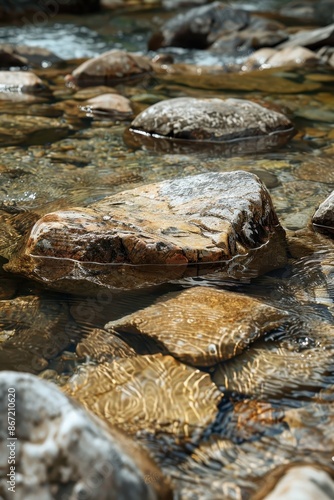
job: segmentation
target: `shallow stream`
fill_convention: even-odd
[[[289,264],[284,268],[257,278],[246,275],[242,281],[228,280],[217,273],[127,293],[102,293],[88,297],[52,293],[33,283],[0,271],[0,345],[22,329],[25,337],[0,354],[0,369],[30,371],[63,385],[79,366],[88,361],[76,353],[76,344],[94,328],[102,328],[106,323],[151,304],[164,293],[194,286],[210,286],[249,294],[289,312],[290,323],[255,345],[260,353],[255,365],[247,365],[252,350],[228,362],[228,368],[240,374],[230,388],[221,388],[224,394],[216,419],[196,442],[181,442],[168,436],[153,437],[138,433],[137,438],[148,446],[164,471],[181,485],[183,498],[250,498],[256,489],[258,479],[274,466],[294,461],[314,462],[334,469],[334,441],[329,429],[333,428],[334,370],[334,328],[333,321],[334,267],[334,245],[329,237],[315,237],[310,222],[315,210],[334,188],[334,72],[327,68],[272,69],[218,79],[215,75],[195,78],[156,76],[136,84],[124,83],[115,87],[118,92],[131,99],[137,112],[165,98],[184,96],[237,97],[252,100],[285,112],[295,125],[298,134],[285,146],[273,151],[239,155],[213,151],[158,151],[127,146],[122,136],[129,122],[83,116],[76,111],[81,100],[91,96],[88,88],[77,93],[64,85],[64,79],[82,60],[112,48],[146,52],[147,35],[171,14],[160,9],[134,7],[119,13],[100,13],[84,18],[62,17],[42,23],[0,27],[0,42],[44,47],[68,61],[53,64],[47,60],[35,73],[47,82],[52,92],[31,96],[0,93],[0,193],[1,217],[0,256],[8,244],[5,225],[19,214],[29,222],[29,212],[42,214],[64,207],[81,206],[126,189],[156,181],[212,171],[246,170],[257,174],[269,189],[279,218],[289,237]],[[229,63],[223,56],[203,51],[163,49],[179,62],[207,65]],[[277,364],[267,367],[261,350],[268,349],[281,352]],[[29,301],[38,296],[43,303],[43,311],[35,309]],[[261,2],[261,10],[274,9],[280,2]],[[65,334],[68,321],[73,326],[71,339]],[[242,2],[250,8],[259,8],[259,2]],[[65,308],[70,314],[59,317]]]

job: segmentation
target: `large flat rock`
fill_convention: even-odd
[[[285,265],[286,261],[285,234],[274,211],[268,190],[256,175],[242,171],[223,173],[210,173],[152,184],[115,194],[85,208],[77,208],[49,213],[36,222],[21,249],[5,267],[7,271],[22,274],[57,289],[80,292],[87,285],[109,287],[115,289],[131,289],[209,272],[218,268],[227,275],[237,278],[254,276]]]
[[[0,375],[0,432],[2,439],[0,443],[0,497],[6,500],[13,498],[20,500],[51,499],[97,498],[101,500],[143,500],[171,499],[172,495],[168,485],[158,468],[138,446],[115,429],[109,428],[101,421],[64,395],[55,385],[41,380],[33,375],[3,371]],[[160,480],[150,484],[144,478],[150,475],[158,476]],[[8,404],[14,412],[8,422]],[[15,421],[15,432],[11,425],[13,417]],[[9,463],[9,457],[13,460],[14,464]],[[8,484],[6,480],[11,480],[13,484]],[[8,486],[15,488],[9,492]]]
[[[252,342],[267,332],[280,326],[287,317],[286,313],[252,297],[223,290],[205,287],[197,287],[183,291],[166,295],[159,300],[156,304],[115,321],[108,323],[106,329],[124,334],[125,338],[127,333],[144,335],[153,339],[165,348],[174,356],[182,361],[195,366],[211,366],[217,363],[228,359],[240,353]]]

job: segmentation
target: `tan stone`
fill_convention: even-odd
[[[235,277],[254,276],[284,265],[286,261],[285,236],[273,208],[269,193],[256,175],[242,171],[223,173],[210,173],[148,185],[114,195],[94,204],[87,208],[77,208],[50,213],[41,218],[32,228],[25,247],[5,266],[8,271],[23,274],[58,289],[84,291],[84,287],[101,286],[120,289],[131,289],[168,281],[190,275],[202,274],[220,268],[225,274]]]
[[[182,437],[189,437],[199,433],[213,420],[217,412],[217,405],[220,399],[221,395],[207,374],[178,362],[170,356],[158,355],[140,356],[116,360],[110,363],[104,363],[97,366],[87,366],[71,379],[65,389],[67,394],[72,396],[97,415],[126,432],[132,434],[142,431],[154,434],[160,432],[171,433],[175,436]]]
[[[284,311],[274,308],[251,297],[227,291],[204,287],[196,287],[184,291],[170,294],[163,297],[154,305],[107,324],[105,328],[111,331],[115,330],[123,335],[126,340],[126,333],[145,335],[153,339],[171,354],[182,361],[195,366],[210,366],[233,357],[241,352],[252,342],[267,332],[278,327],[288,315]]]

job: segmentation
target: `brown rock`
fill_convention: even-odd
[[[81,341],[77,344],[76,352],[79,357],[87,357],[91,360],[97,361],[99,362],[110,361],[114,358],[122,357],[120,358],[135,356],[136,354],[135,350],[133,349],[121,339],[117,336],[103,330],[95,328]]]
[[[118,94],[109,93],[107,94],[103,94],[96,97],[90,99],[86,102],[84,106],[80,106],[81,109],[91,116],[104,117],[114,117],[120,119],[128,119],[133,116],[133,112],[130,100]]]
[[[43,90],[45,86],[41,79],[34,74],[34,73],[22,71],[0,71],[0,90],[8,92],[37,92]]]
[[[294,46],[279,50],[263,48],[257,51],[250,56],[243,64],[242,69],[246,69],[265,68],[287,66],[292,67],[301,65],[314,64],[321,62],[320,58],[317,54],[306,48],[299,46]]]
[[[46,49],[38,47],[34,47],[5,44],[0,44],[0,67],[6,68],[15,67],[33,66],[34,67],[48,67],[55,63],[60,62],[62,59],[57,56],[53,53]]]
[[[67,75],[66,79],[67,83],[81,86],[104,85],[116,83],[118,81],[131,78],[141,77],[147,74],[151,71],[151,66],[148,59],[137,54],[128,53],[121,50],[111,50],[85,62],[73,71],[71,75]]]
[[[317,392],[320,385],[325,383],[327,373],[331,371],[334,348],[333,339],[334,327],[326,323],[312,322],[308,325],[309,331],[304,331],[300,338],[292,339],[291,344],[287,345],[270,342],[256,344],[239,356],[219,365],[216,370],[213,379],[222,390],[235,391],[239,393],[261,398],[296,397],[304,389]]]
[[[49,297],[43,298],[36,296],[24,296],[9,300],[0,300],[0,365],[2,370],[13,370],[37,373],[46,368],[50,360],[54,358],[63,350],[72,344],[79,336],[80,331],[70,316],[68,305],[59,299]]]
[[[209,375],[180,363],[171,357],[159,355],[149,356],[140,356],[116,360],[96,366],[87,366],[71,379],[65,389],[68,394],[75,398],[94,413],[127,433],[134,434],[140,431],[156,434],[160,432],[169,433],[179,437],[189,437],[199,433],[213,420],[217,412],[217,405],[221,397],[220,393],[212,382]]]
[[[5,267],[8,271],[23,274],[58,289],[83,291],[83,285],[97,285],[125,289],[135,288],[196,274],[220,267],[228,275],[240,277],[246,274],[253,276],[284,265],[286,261],[285,237],[272,205],[269,193],[257,176],[243,171],[204,174],[148,185],[114,195],[90,206],[47,214],[35,224],[26,243]]]
[[[211,366],[217,363],[228,359],[240,353],[252,342],[265,333],[278,327],[288,315],[284,312],[272,307],[253,298],[241,294],[205,287],[196,287],[188,290],[167,295],[161,298],[156,304],[115,321],[108,323],[105,328],[111,332],[115,330],[126,338],[127,333],[144,335],[152,338],[172,355],[186,363],[197,366]]]
[[[317,49],[323,46],[328,45],[333,45],[334,41],[334,24],[330,24],[330,25],[320,28],[313,30],[306,30],[300,31],[296,34],[290,37],[290,39],[280,44],[277,48],[281,48],[301,46],[306,47],[310,49]]]

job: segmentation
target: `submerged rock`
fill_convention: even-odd
[[[323,203],[321,203],[319,207],[316,211],[314,215],[312,220],[314,225],[318,230],[327,232],[332,233],[334,232],[334,190]]]
[[[125,51],[113,49],[85,62],[73,71],[71,75],[67,75],[66,80],[67,84],[72,84],[80,86],[104,85],[113,84],[119,81],[141,77],[151,72],[151,65],[148,58],[134,53],[128,53]]]
[[[333,337],[334,327],[326,323],[315,322],[310,324],[310,333],[305,332],[301,334],[287,345],[282,341],[282,343],[270,342],[255,344],[238,356],[219,365],[216,369],[213,379],[222,390],[233,391],[249,396],[264,398],[297,398],[305,389],[310,394],[317,391],[326,381],[329,373],[333,370],[333,362],[334,344]],[[292,328],[297,329],[298,324]]]
[[[209,374],[194,369],[178,362],[170,356],[156,355],[147,355],[115,360],[110,363],[104,363],[97,366],[88,366],[72,377],[65,388],[67,394],[71,395],[94,413],[127,433],[135,434],[141,431],[148,434],[155,434],[161,432],[171,434],[178,437],[191,437],[198,436],[209,423],[213,421],[217,412],[217,405],[221,398],[221,394],[211,380]]]
[[[33,73],[24,71],[0,71],[0,90],[7,92],[38,92],[46,88],[41,79]]]
[[[270,145],[287,142],[293,134],[293,126],[289,119],[282,114],[263,107],[251,101],[236,99],[225,99],[211,98],[205,99],[186,97],[182,97],[159,102],[140,113],[131,124],[130,131],[138,136],[138,140],[146,136],[151,136],[155,139],[185,140],[203,143],[226,143],[240,141],[248,143],[256,150],[258,144],[266,144]]]
[[[77,344],[76,352],[79,357],[85,357],[98,362],[110,361],[115,358],[122,358],[136,356],[137,352],[119,337],[101,329],[95,328],[82,340]]]
[[[163,282],[220,268],[227,274],[235,277],[254,276],[285,265],[286,261],[285,234],[273,209],[269,193],[256,175],[242,171],[205,174],[152,184],[119,193],[91,205],[87,208],[75,208],[47,214],[36,223],[27,237],[27,241],[5,267],[9,271],[25,275],[53,288],[82,292],[89,284],[121,289],[131,289]]]
[[[0,436],[8,435],[8,402],[12,400],[15,418],[15,441],[0,440],[0,494],[2,498],[9,499],[7,476],[12,472],[8,460],[10,449],[15,454],[15,471],[14,475],[15,497],[19,500],[30,500],[40,498],[97,498],[104,500],[115,498],[122,500],[163,499],[172,499],[172,494],[166,481],[157,467],[139,447],[115,429],[110,429],[102,422],[69,399],[54,385],[27,374],[2,371],[0,375],[0,398],[7,403],[0,406]],[[145,480],[147,474],[155,474],[160,480],[149,485]],[[9,443],[13,448],[8,448]]]
[[[70,316],[68,304],[63,300],[50,297],[42,298],[35,296],[24,296],[9,300],[0,300],[0,366],[2,370],[11,370],[37,373],[46,368],[50,360],[55,358],[57,354],[71,345],[78,339],[80,330]]]
[[[156,304],[115,321],[108,323],[105,328],[112,332],[116,330],[126,339],[126,333],[139,334],[152,338],[172,355],[186,363],[197,366],[212,366],[218,362],[226,360],[240,353],[252,342],[267,332],[276,328],[282,324],[287,315],[278,309],[274,308],[251,297],[227,291],[204,287],[196,287],[185,291],[169,294],[161,298]]]

